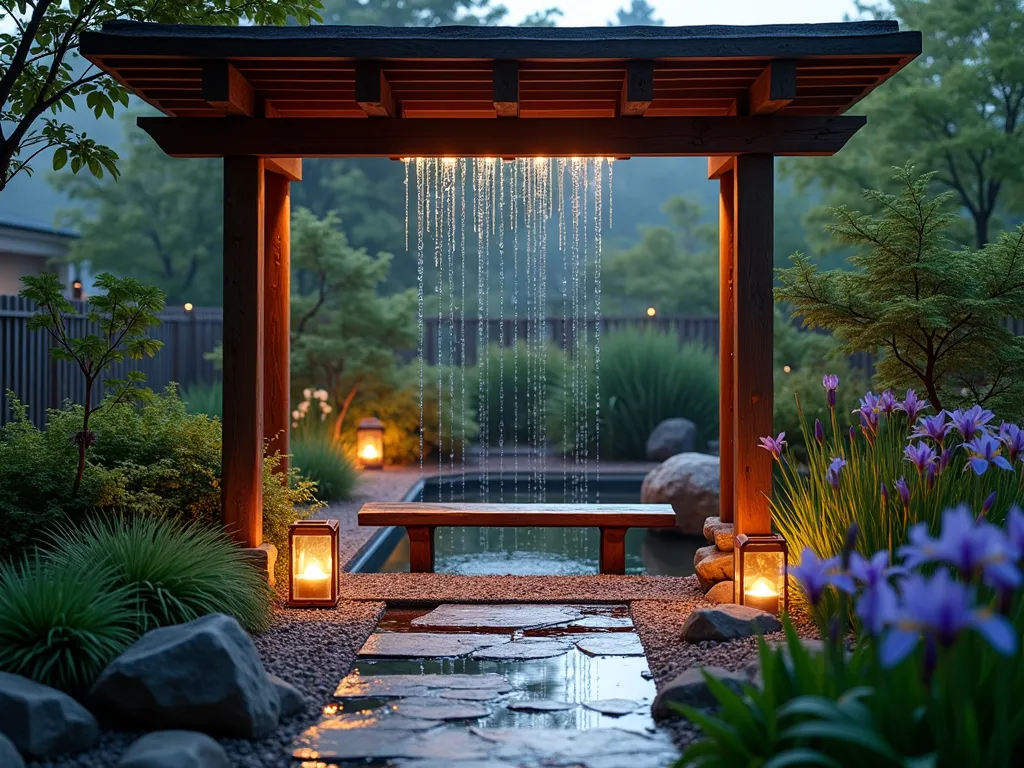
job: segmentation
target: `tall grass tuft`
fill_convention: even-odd
[[[223,410],[223,388],[220,382],[208,385],[194,385],[182,390],[180,398],[186,405],[188,412],[192,414],[202,414],[222,418]]]
[[[0,670],[24,676],[46,685],[77,695],[85,692],[106,665],[136,639],[135,616],[131,593],[126,586],[112,586],[113,568],[98,563],[88,569],[69,568],[32,554],[17,563],[0,562]]]
[[[358,475],[344,448],[342,442],[325,429],[303,429],[295,434],[291,444],[292,462],[302,476],[316,483],[316,497],[324,501],[349,500],[358,480]]]
[[[52,549],[45,555],[55,569],[73,573],[110,572],[111,589],[126,593],[125,604],[132,608],[135,630],[139,634],[158,627],[187,622],[209,613],[222,613],[233,616],[250,632],[259,633],[269,628],[273,596],[264,577],[246,558],[241,549],[227,538],[223,531],[196,524],[188,525],[166,518],[136,516],[129,518],[92,519],[78,528],[61,528],[51,534]]]
[[[807,452],[806,465],[785,449],[777,456],[775,492],[772,501],[773,521],[796,554],[807,547],[823,558],[840,554],[848,527],[854,522],[859,530],[858,549],[865,555],[886,549],[895,557],[900,546],[906,543],[908,526],[924,522],[933,535],[938,531],[943,510],[966,502],[996,523],[1002,523],[1011,505],[1024,502],[1024,469],[1021,455],[1010,453],[999,439],[998,421],[979,426],[978,435],[987,435],[997,442],[997,455],[1012,459],[1012,470],[991,464],[979,475],[967,465],[973,454],[945,410],[938,418],[945,427],[944,438],[912,436],[925,416],[937,417],[930,407],[911,421],[889,391],[878,398],[868,392],[864,399],[868,425],[857,429],[840,427],[841,415],[834,411],[816,438],[816,427],[808,422],[800,408],[800,421]],[[922,470],[905,455],[907,446],[934,450],[935,459],[922,462]],[[846,463],[830,474],[829,468],[837,458]]]

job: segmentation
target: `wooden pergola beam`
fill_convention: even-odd
[[[586,120],[567,118],[503,120],[413,119],[371,121],[357,119],[291,118],[238,120],[212,120],[201,118],[138,118],[138,123],[167,154],[178,157],[219,157],[236,154],[264,157],[405,157],[428,156],[528,157],[539,156],[602,156],[609,157],[733,155],[751,153],[778,155],[833,155],[867,122],[864,116],[753,116],[644,119],[616,118]]]
[[[202,98],[209,104],[230,115],[253,117],[256,113],[256,100],[254,88],[242,74],[228,61],[208,61],[203,64],[202,73]]]
[[[515,61],[495,61],[493,67],[493,102],[498,118],[518,117],[520,112],[520,88],[519,63]]]
[[[375,61],[361,61],[356,64],[355,77],[355,100],[369,117],[378,118],[393,118],[398,116],[398,105],[393,95],[392,90],[381,64]]]
[[[796,95],[796,62],[792,60],[776,60],[769,63],[749,89],[748,100],[749,115],[763,115],[774,114],[792,102]]]
[[[654,63],[650,61],[632,61],[627,64],[620,100],[619,115],[625,117],[638,117],[644,115],[654,99]]]
[[[291,158],[269,157],[265,159],[265,165],[267,173],[273,173],[284,177],[290,181],[302,181],[302,158]]]
[[[735,164],[735,156],[717,156],[708,158],[708,180],[718,180],[723,178],[725,174],[734,170]]]

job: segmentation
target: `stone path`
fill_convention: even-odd
[[[293,759],[348,765],[375,761],[408,768],[560,768],[665,768],[679,756],[666,735],[655,728],[649,712],[655,688],[647,676],[647,664],[625,606],[503,605],[448,605],[429,611],[389,610],[362,649],[351,673],[340,682],[322,720],[299,736],[292,748]]]

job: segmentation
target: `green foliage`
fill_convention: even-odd
[[[371,256],[363,249],[351,248],[344,233],[337,229],[339,222],[332,213],[320,220],[307,210],[299,209],[294,213],[292,233],[292,263],[313,278],[308,291],[298,290],[292,301],[292,373],[297,385],[324,387],[333,401],[334,435],[341,436],[351,404],[360,393],[388,379],[396,365],[394,350],[410,348],[416,343],[415,294],[408,292],[387,297],[378,295],[377,290],[390,269],[390,254]]]
[[[263,461],[262,493],[263,501],[263,539],[272,544],[279,550],[274,572],[278,583],[287,583],[289,558],[288,535],[289,526],[297,520],[307,518],[325,504],[316,498],[316,484],[302,476],[296,467],[290,466],[284,483],[279,469],[283,458],[279,452],[271,454],[265,453]]]
[[[498,445],[499,437],[503,431],[506,447],[518,440],[522,445],[528,445],[530,440],[530,421],[524,416],[527,405],[529,384],[528,371],[528,348],[525,342],[519,341],[518,348],[508,347],[503,350],[497,345],[488,346],[486,367],[478,365],[468,377],[467,389],[482,435],[486,436],[490,445]],[[570,363],[558,345],[550,344],[547,349],[545,365],[545,379],[549,388],[559,388]],[[502,390],[504,390],[504,426],[501,425],[502,403]],[[482,413],[487,413],[486,424],[480,418]]]
[[[718,364],[714,353],[702,345],[690,342],[680,346],[676,335],[650,331],[626,330],[607,335],[602,341],[600,398],[601,459],[646,460],[646,443],[653,429],[663,420],[676,417],[688,418],[696,425],[698,450],[718,434]],[[549,389],[549,433],[557,439],[564,434],[564,414],[568,415],[568,432],[574,433],[574,400],[570,382]],[[594,425],[596,416],[592,402],[587,404],[587,413],[578,415]],[[596,392],[591,369],[588,392]]]
[[[322,7],[320,0],[254,0],[244,3],[233,0],[180,0],[170,3],[153,0],[75,0],[71,2],[21,2],[0,4],[0,113],[6,128],[0,138],[0,190],[4,189],[11,178],[21,171],[31,175],[33,158],[46,151],[53,150],[53,169],[60,170],[68,164],[74,174],[85,168],[97,179],[108,173],[116,178],[118,155],[108,147],[99,144],[61,119],[63,110],[75,110],[84,96],[86,106],[96,117],[113,116],[115,104],[128,106],[128,92],[121,84],[93,66],[84,64],[78,53],[80,34],[110,21],[127,20],[188,24],[237,24],[245,20],[258,24],[283,24],[291,17],[303,24],[321,20],[316,10]]]
[[[662,207],[670,218],[671,226],[656,226],[643,229],[641,241],[626,250],[606,254],[602,268],[603,291],[610,310],[639,314],[651,305],[663,314],[713,315],[718,311],[718,267],[717,230],[714,225],[702,222],[702,212],[699,204],[687,198],[675,196]]]
[[[109,270],[159,287],[167,296],[168,303],[180,306],[187,301],[196,305],[219,306],[222,298],[222,163],[212,159],[178,159],[167,156],[147,135],[133,128],[134,120],[126,124],[127,156],[121,164],[122,178],[59,174],[53,177],[54,185],[73,201],[76,207],[61,217],[81,235],[71,243],[68,256],[74,263],[88,262],[92,271]]]
[[[0,670],[24,676],[50,686],[75,694],[84,694],[102,669],[135,639],[132,597],[126,588],[113,586],[111,579],[113,568],[102,566],[82,571],[62,567],[34,555],[17,563],[0,561]]]
[[[789,302],[807,325],[829,329],[841,342],[841,353],[884,351],[874,380],[879,388],[923,387],[935,411],[974,401],[1014,419],[1024,412],[1024,342],[1001,324],[1005,317],[1024,318],[1024,226],[977,251],[952,249],[947,233],[957,216],[948,212],[948,195],[930,196],[928,190],[932,175],[917,176],[908,164],[893,176],[902,187],[898,196],[869,190],[864,196],[884,213],[872,216],[837,207],[832,233],[859,251],[850,259],[857,271],[820,272],[801,254],[794,255],[792,268],[776,271],[782,286],[776,290],[776,299]]]
[[[221,382],[208,385],[194,385],[183,390],[181,394],[181,398],[190,414],[203,414],[221,418],[223,413],[223,387]]]
[[[340,440],[324,429],[304,429],[293,434],[290,445],[292,463],[303,477],[316,483],[316,496],[323,501],[348,500],[357,482],[358,476]]]
[[[654,17],[655,9],[648,4],[646,0],[631,0],[631,4],[628,9],[625,7],[619,9],[616,13],[616,22],[609,22],[609,26],[663,25],[664,21]]]
[[[109,572],[107,590],[118,595],[132,607],[137,636],[157,627],[188,622],[211,613],[222,613],[233,616],[250,632],[263,632],[269,627],[273,597],[264,576],[247,561],[241,549],[229,540],[222,529],[201,525],[187,526],[175,520],[157,517],[91,519],[78,528],[60,527],[51,534],[51,547],[46,554],[58,570],[74,573]]]

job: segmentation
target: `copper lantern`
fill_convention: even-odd
[[[788,545],[784,538],[776,534],[737,534],[734,543],[734,603],[763,610],[776,615],[788,609],[788,582],[786,575],[788,568]]]
[[[357,454],[360,465],[363,469],[382,469],[384,461],[384,425],[375,417],[361,419],[357,428]]]
[[[338,575],[337,560],[339,525],[338,520],[301,520],[292,524],[289,529],[290,572],[288,605],[295,607],[332,607],[338,602]]]

